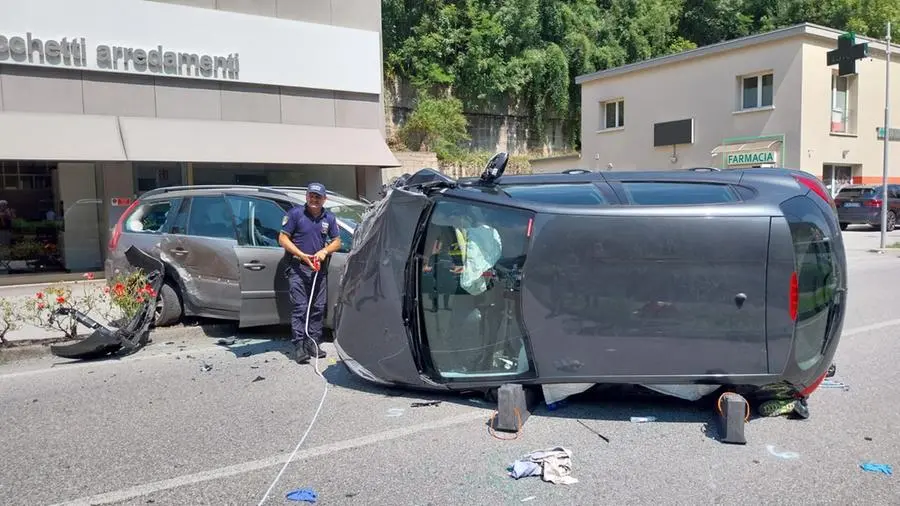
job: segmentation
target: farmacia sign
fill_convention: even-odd
[[[218,79],[238,80],[240,69],[239,53],[230,53],[226,56],[191,53],[166,50],[161,44],[151,49],[102,44],[90,47],[84,37],[63,38],[59,40],[35,38],[31,32],[26,32],[24,36],[0,34],[0,63],[12,61],[18,63],[25,62],[55,67],[108,70],[112,71],[165,74],[176,76],[194,76]]]

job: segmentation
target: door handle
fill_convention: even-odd
[[[261,270],[265,268],[265,265],[260,263],[257,261],[251,261],[253,262],[244,263],[243,266],[248,269],[256,271]]]
[[[189,252],[180,247],[175,249],[171,249],[170,252],[174,255],[181,256],[185,255]]]

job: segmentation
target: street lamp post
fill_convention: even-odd
[[[885,100],[884,123],[883,154],[883,184],[882,197],[883,201],[881,217],[881,227],[880,248],[884,249],[886,245],[887,212],[889,207],[888,179],[889,165],[890,120],[890,114],[891,110],[890,97],[890,78],[891,56],[891,23],[888,21],[886,35],[886,77]]]

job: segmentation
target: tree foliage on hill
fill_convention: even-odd
[[[564,118],[569,145],[578,145],[580,109],[580,88],[574,83],[575,76],[803,22],[811,22],[882,39],[888,19],[900,26],[900,3],[896,0],[383,0],[383,34],[385,78],[405,80],[426,97],[456,97],[465,111],[486,111],[504,103],[524,109],[531,118],[532,130],[542,132],[548,118]],[[427,99],[422,103],[438,107]]]

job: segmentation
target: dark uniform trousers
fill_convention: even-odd
[[[292,259],[287,271],[289,283],[290,297],[292,305],[291,323],[292,329],[292,342],[302,344],[306,336],[306,321],[310,298],[312,299],[312,304],[309,310],[309,323],[308,327],[309,337],[319,344],[321,343],[323,331],[323,324],[327,298],[327,261],[322,263],[314,289],[314,293],[310,293],[314,276],[316,272],[305,263],[297,259]]]

